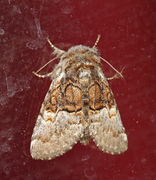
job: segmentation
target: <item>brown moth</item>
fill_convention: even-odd
[[[105,60],[98,55],[96,46],[99,40],[100,35],[92,49],[86,46],[79,45],[72,47],[66,52],[57,48],[47,39],[57,56],[56,58],[60,57],[60,61],[53,71],[49,74],[43,75],[34,74],[40,77],[44,78],[48,76],[52,77],[52,82],[43,102],[32,134],[30,150],[31,152],[31,156],[35,159],[49,160],[62,155],[69,150],[79,141],[85,145],[89,142],[90,138],[92,138],[96,145],[104,152],[112,154],[120,154],[127,150],[128,144],[127,136],[125,132],[115,100],[106,78],[102,71],[102,66],[99,59]],[[122,77],[124,76],[116,70]],[[107,63],[114,69],[108,62]]]

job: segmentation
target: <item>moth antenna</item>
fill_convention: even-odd
[[[51,42],[48,37],[46,38],[51,47],[54,49],[54,54],[60,55],[61,53],[61,55],[65,53],[66,52],[54,46]]]
[[[101,36],[102,35],[98,35],[97,39],[93,47],[91,48],[95,48],[97,45]]]
[[[114,70],[123,78],[124,78],[122,74],[113,67],[109,62],[104,59],[105,58],[99,57],[105,62]]]

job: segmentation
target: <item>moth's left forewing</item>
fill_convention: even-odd
[[[100,69],[98,72],[98,81],[97,79],[98,88],[91,89],[90,87],[89,91],[90,101],[90,107],[89,116],[91,124],[90,125],[90,134],[97,146],[103,151],[112,154],[119,154],[127,150],[128,146],[128,142],[126,133],[121,120],[120,114],[118,109],[112,92],[104,75]]]
[[[31,140],[31,148],[30,146],[31,156],[35,159],[40,159],[45,160],[45,159],[49,160],[54,158],[63,154],[72,148],[75,143],[80,140],[84,128],[81,123],[82,121],[82,116],[83,116],[81,111],[72,112],[68,112],[67,109],[72,109],[72,105],[67,106],[67,97],[73,101],[70,96],[74,91],[74,95],[79,93],[78,89],[68,83],[64,81],[65,75],[61,73],[61,74],[54,78],[53,82],[52,82],[43,102],[33,132]],[[68,88],[62,88],[66,86]],[[79,100],[80,97],[76,98]]]

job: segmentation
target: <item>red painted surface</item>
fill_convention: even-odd
[[[9,179],[32,180],[36,179],[57,180],[64,180],[68,179],[75,180],[122,180],[151,180],[156,179],[156,112],[155,108],[156,94],[156,76],[155,72],[156,64],[156,57],[155,53],[156,49],[156,12],[155,14],[156,3],[154,0],[148,1],[136,0],[116,0],[76,1],[72,0],[68,1],[53,0],[49,1],[17,1],[7,0],[0,3],[0,68],[0,132],[0,176],[2,180]],[[118,105],[124,126],[128,135],[129,147],[127,151],[123,154],[113,156],[99,151],[92,141],[88,146],[84,146],[79,143],[73,147],[73,149],[62,156],[53,160],[45,161],[35,160],[31,158],[29,150],[31,134],[44,97],[50,85],[50,79],[41,79],[34,76],[31,71],[36,71],[52,58],[52,50],[45,39],[48,36],[53,44],[61,49],[66,50],[72,46],[80,44],[86,45],[92,47],[99,33],[101,38],[97,46],[102,57],[106,59],[119,71],[126,65],[123,75],[126,80],[119,79],[110,81],[110,87],[111,87]],[[106,64],[102,62],[104,72],[106,77],[110,77],[116,73]],[[56,60],[39,73],[43,74],[50,72],[58,61]]]

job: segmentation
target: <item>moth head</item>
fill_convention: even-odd
[[[67,59],[71,59],[74,58],[77,62],[81,62],[83,61],[87,63],[87,61],[89,62],[90,60],[96,62],[100,63],[100,59],[98,53],[98,51],[96,47],[92,48],[86,46],[80,45],[76,45],[78,46],[74,46],[69,49],[68,50],[68,51],[64,53],[61,57],[61,60]]]

